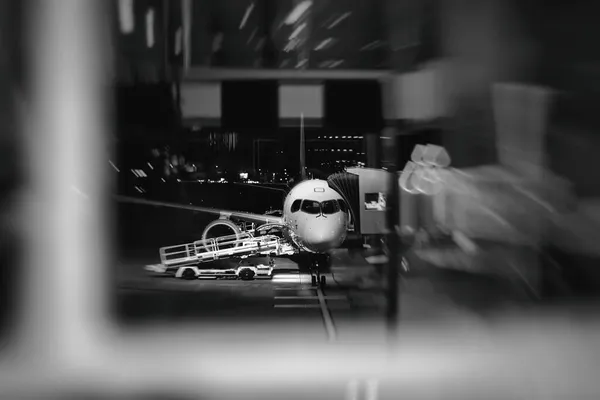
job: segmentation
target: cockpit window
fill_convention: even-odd
[[[301,207],[302,211],[307,213],[308,214],[312,214],[317,215],[315,214],[320,214],[320,203],[316,201],[308,200],[303,200]]]
[[[346,202],[342,199],[338,199],[339,206],[342,212],[346,213],[348,212],[348,208]]]
[[[324,201],[321,205],[322,213],[325,215],[329,215],[337,213],[340,209],[337,200],[330,200],[328,201]]]
[[[294,213],[300,210],[301,202],[303,201],[300,199],[298,199],[294,201],[291,206],[291,212]]]

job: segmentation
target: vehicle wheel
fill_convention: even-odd
[[[311,276],[311,285],[314,286],[312,287],[317,286],[317,280],[316,276],[312,275],[314,276]]]
[[[189,268],[187,268],[183,271],[182,276],[182,278],[186,280],[192,280],[197,278],[196,273],[193,269]]]
[[[321,276],[320,281],[320,283],[321,287],[325,287],[326,285],[326,278],[325,276]]]
[[[253,279],[255,274],[254,271],[248,268],[244,268],[246,269],[241,270],[239,274],[240,279],[246,281],[251,280]]]

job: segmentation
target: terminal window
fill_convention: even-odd
[[[365,210],[374,211],[385,211],[386,207],[386,203],[385,194],[380,192],[375,193],[365,193],[365,198],[364,202],[365,206]]]

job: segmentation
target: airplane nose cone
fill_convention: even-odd
[[[324,252],[334,247],[329,241],[325,240],[314,240],[316,241],[311,241],[310,245],[313,250],[317,252]]]
[[[309,243],[312,249],[317,252],[324,252],[331,249],[338,247],[342,242],[344,238],[344,230],[337,227],[334,228],[314,233],[309,239]]]

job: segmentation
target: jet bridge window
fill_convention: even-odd
[[[291,212],[294,213],[300,210],[300,208],[302,201],[301,199],[298,199],[294,201],[291,206]]]
[[[331,215],[336,213],[340,211],[340,208],[337,200],[331,200],[327,201],[324,201],[321,205],[322,213],[325,215]]]
[[[320,214],[321,208],[319,201],[305,200],[302,202],[301,209],[302,211],[308,214],[314,214],[312,215]]]
[[[346,213],[348,212],[348,208],[346,202],[342,199],[338,199],[339,206],[342,212]]]

